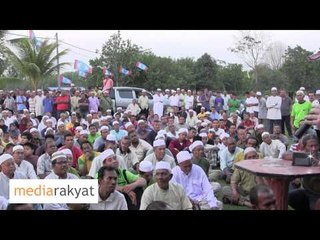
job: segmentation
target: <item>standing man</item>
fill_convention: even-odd
[[[280,96],[277,96],[277,89],[276,87],[272,87],[271,90],[271,96],[269,96],[266,102],[266,106],[268,110],[267,113],[267,119],[269,119],[270,120],[269,131],[270,132],[274,131],[273,130],[273,125],[275,124],[280,125],[281,123],[281,106],[282,100]]]
[[[292,131],[290,123],[290,116],[292,104],[292,101],[290,97],[288,96],[287,95],[285,90],[280,90],[280,97],[282,98],[281,107],[281,117],[282,115],[281,123],[282,133],[285,134],[285,126],[287,130],[287,132],[289,137],[292,137]]]
[[[114,82],[110,76],[109,76],[103,80],[103,91],[105,91],[109,93],[110,93],[112,88],[113,88],[114,84]]]
[[[154,101],[153,110],[154,114],[156,114],[161,118],[163,114],[164,104],[163,105],[164,98],[161,92],[161,90],[162,89],[158,88],[156,93],[153,97]]]
[[[44,108],[43,101],[45,98],[45,97],[42,93],[41,89],[39,89],[37,90],[37,94],[34,98],[35,107],[35,111],[36,117],[37,117],[40,122],[44,113]]]
[[[141,96],[140,95],[138,99],[138,103],[140,106],[141,110],[140,114],[144,114],[147,118],[148,117],[149,107],[148,103],[149,101],[148,97],[146,93],[146,90],[143,89],[142,91],[142,95]]]

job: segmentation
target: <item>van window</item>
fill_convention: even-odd
[[[115,99],[115,91],[112,87],[110,94],[109,95],[111,99]]]
[[[152,100],[153,99],[153,95],[151,95],[151,94],[147,92],[148,93],[146,93],[149,100]]]
[[[127,90],[121,89],[119,91],[119,96],[122,98],[133,99],[133,93],[131,89]]]
[[[136,97],[137,100],[142,94],[141,91],[143,90],[140,90],[134,89]]]

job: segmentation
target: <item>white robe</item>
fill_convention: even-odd
[[[158,116],[161,118],[163,114],[164,103],[163,105],[164,98],[162,94],[160,96],[156,94],[153,97],[154,100],[153,109],[154,114],[160,115]]]
[[[35,106],[35,110],[36,116],[43,116],[44,114],[44,112],[43,101],[45,97],[42,94],[41,96],[37,95],[34,98]]]

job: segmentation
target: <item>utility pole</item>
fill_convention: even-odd
[[[59,91],[61,87],[60,78],[60,70],[59,61],[59,57],[58,53],[59,55],[58,44],[58,33],[56,33],[56,37],[57,49],[56,47],[57,51],[57,75],[58,87]]]

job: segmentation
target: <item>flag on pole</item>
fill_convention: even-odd
[[[102,71],[103,69],[103,74],[106,76],[113,76],[113,73],[110,71],[105,67],[103,67]]]
[[[31,30],[29,30],[29,39],[34,42],[35,45],[37,49],[41,47],[43,43],[42,41],[37,39],[35,33]]]
[[[92,67],[91,67],[83,62],[79,60],[75,60],[74,67],[74,69],[78,70],[80,72],[88,73],[92,73]]]
[[[127,76],[130,76],[132,72],[122,67],[120,67],[119,70],[119,72]]]
[[[67,78],[62,75],[60,75],[60,83],[71,85],[72,83],[72,81],[71,80]]]
[[[309,56],[308,55],[308,60],[311,61],[315,61],[320,59],[320,51],[318,51],[318,52]]]
[[[137,67],[142,70],[145,71],[149,70],[148,69],[148,67],[144,64],[139,61],[136,63],[136,67]]]

